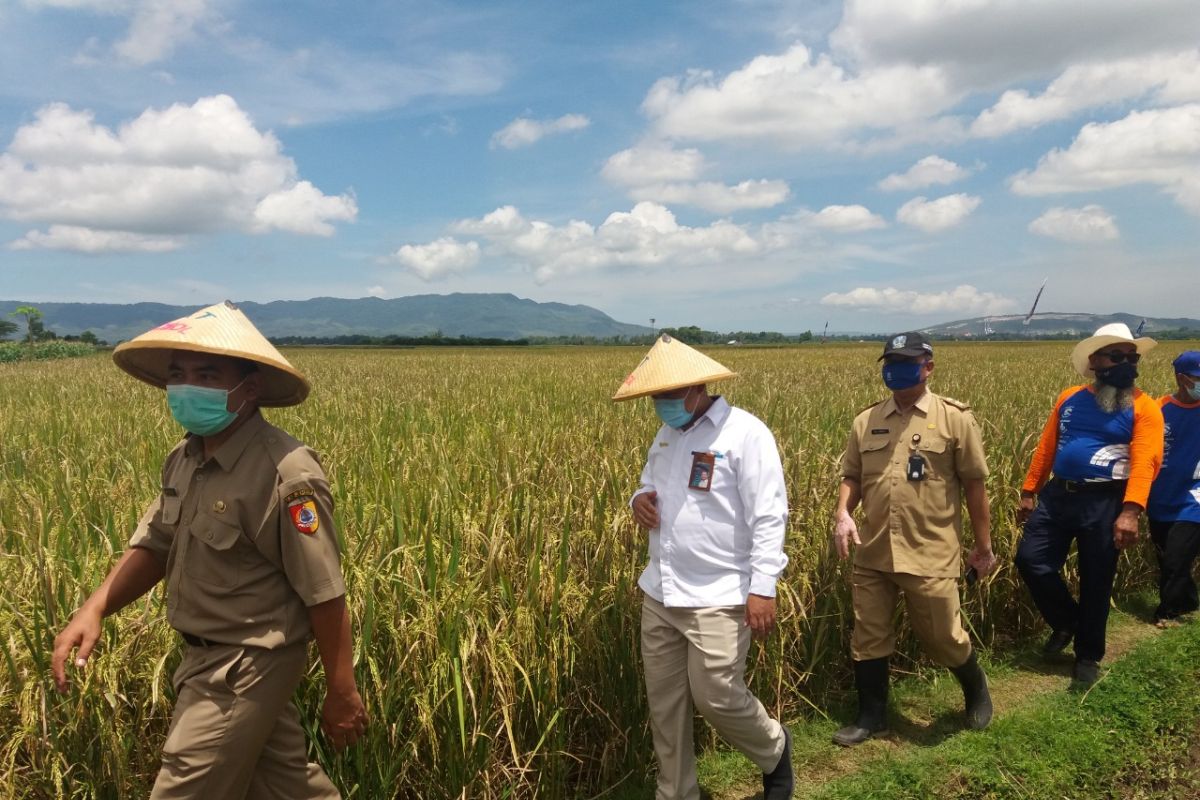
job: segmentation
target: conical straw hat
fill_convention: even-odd
[[[172,351],[185,350],[246,359],[259,365],[263,378],[263,389],[258,403],[263,406],[289,406],[301,403],[309,393],[310,387],[307,381],[252,324],[242,311],[229,301],[201,309],[192,314],[161,325],[117,347],[113,354],[115,364],[131,375],[158,388],[165,388]]]
[[[723,380],[737,375],[714,360],[667,334],[663,334],[636,368],[628,376],[612,399],[618,401],[636,398],[668,391],[678,388]]]

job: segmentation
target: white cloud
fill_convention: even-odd
[[[808,221],[815,227],[838,232],[856,232],[886,227],[887,223],[878,215],[861,205],[831,205],[808,217]]]
[[[532,145],[546,136],[583,129],[590,125],[589,117],[579,114],[568,114],[552,120],[537,120],[526,118],[517,118],[503,128],[493,134],[490,141],[490,146],[511,149]]]
[[[1113,217],[1101,207],[1093,204],[1080,208],[1055,207],[1050,209],[1029,224],[1028,229],[1036,234],[1069,242],[1081,243],[1110,241],[1119,238],[1119,232]]]
[[[10,243],[8,247],[15,250],[50,249],[92,254],[115,252],[131,253],[135,252],[150,253],[168,252],[182,247],[182,241],[178,237],[149,236],[118,231],[99,231],[75,226],[53,225],[46,232],[31,230],[23,237]]]
[[[624,186],[636,186],[696,180],[705,168],[704,157],[698,150],[691,148],[678,150],[663,142],[639,145],[619,152],[609,158],[602,169],[602,176],[611,183]]]
[[[1160,186],[1193,214],[1200,215],[1200,104],[1191,104],[1174,108],[1132,112],[1122,119],[1109,123],[1092,123],[1084,126],[1067,150],[1056,149],[1042,157],[1034,171],[1022,171],[1011,178],[1011,188],[1016,194],[1033,195],[1089,191],[1146,183]]]
[[[956,88],[988,89],[1054,73],[1079,60],[1106,60],[1194,47],[1200,38],[1200,18],[1193,0],[1089,0],[1084,15],[1076,3],[1037,0],[846,0],[842,20],[829,39],[835,53],[861,69],[898,64],[929,64],[945,69]]]
[[[367,291],[368,296],[381,298],[387,293],[382,285],[375,285],[368,288]]]
[[[1070,66],[1037,97],[1022,89],[1007,90],[994,105],[981,113],[971,125],[971,133],[976,136],[993,137],[1067,118],[1083,110],[1136,98],[1153,91],[1155,102],[1169,104],[1200,100],[1200,51],[1192,50],[1184,53],[1156,54],[1112,61],[1083,63]]]
[[[968,177],[972,172],[955,163],[935,155],[930,155],[918,161],[904,173],[893,173],[878,183],[878,188],[885,191],[910,190],[923,188],[933,185],[942,185],[949,184]]]
[[[253,213],[256,224],[252,228],[258,233],[276,229],[300,234],[330,236],[334,233],[334,228],[330,221],[353,221],[357,214],[356,202],[350,194],[337,197],[324,195],[308,181],[301,181],[288,188],[272,193],[261,200]]]
[[[480,247],[476,241],[461,242],[451,237],[444,237],[423,245],[404,245],[393,254],[393,258],[415,274],[427,281],[466,271],[475,266],[480,259]]]
[[[747,180],[735,185],[728,185],[717,182],[662,184],[634,187],[629,194],[635,200],[695,206],[715,213],[726,213],[743,209],[757,209],[773,207],[787,200],[790,195],[790,189],[784,180]]]
[[[905,203],[897,212],[897,220],[928,233],[937,233],[958,225],[978,207],[981,201],[977,196],[960,193],[942,197],[929,202],[925,197],[917,197]]]
[[[743,227],[722,219],[702,228],[680,225],[666,207],[650,202],[640,202],[629,212],[612,212],[598,228],[578,219],[559,225],[525,218],[512,206],[501,207],[481,219],[460,221],[451,227],[454,231],[485,236],[497,254],[530,266],[539,283],[574,272],[622,267],[690,266],[717,262],[731,258],[742,258],[760,251],[763,246]]]
[[[1016,306],[1012,300],[990,292],[982,292],[972,285],[960,285],[951,290],[933,293],[899,289],[892,287],[881,288],[859,287],[844,293],[828,293],[820,301],[822,305],[857,310],[919,314],[950,313],[973,314],[997,314],[1012,310]]]
[[[124,38],[113,45],[113,52],[122,60],[137,66],[141,66],[162,60],[171,54],[179,43],[189,38],[202,23],[217,21],[210,8],[210,0],[26,0],[26,6],[62,8],[130,18],[129,27]]]
[[[807,47],[797,44],[781,55],[761,55],[719,81],[709,72],[695,72],[684,78],[662,78],[653,85],[641,105],[659,135],[679,139],[706,140],[768,140],[785,148],[798,148],[808,145],[844,146],[846,138],[867,129],[889,128],[917,124],[951,107],[961,96],[952,91],[940,67],[901,63],[850,74],[824,53],[813,58]]]
[[[219,231],[263,232],[277,230],[316,235],[332,234],[332,222],[354,220],[358,210],[352,195],[328,196],[297,176],[296,163],[282,154],[279,140],[269,132],[260,132],[232,98],[222,95],[148,111],[114,130],[96,123],[90,111],[76,111],[63,104],[50,104],[37,111],[35,121],[18,129],[8,149],[0,155],[0,215],[17,221],[76,229],[73,233],[46,234],[27,240],[47,247],[57,242],[76,250],[85,230],[130,236],[92,237],[92,241],[137,243]]]

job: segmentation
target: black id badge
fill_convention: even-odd
[[[912,453],[909,458],[907,464],[906,476],[909,481],[922,481],[925,477],[925,462],[922,456],[916,453]]]

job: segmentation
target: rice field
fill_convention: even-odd
[[[648,400],[613,405],[608,399],[644,348],[525,348],[508,350],[293,350],[286,354],[314,383],[310,401],[295,409],[267,410],[267,417],[321,452],[333,485],[356,642],[357,676],[373,723],[363,744],[338,755],[312,735],[316,754],[348,798],[593,798],[643,785],[654,767],[638,659],[639,577],[646,546],[625,508],[657,424]],[[120,554],[142,510],[157,492],[162,459],[179,436],[161,393],[134,381],[98,355],[73,360],[0,364],[0,796],[7,798],[121,798],[145,796],[155,774],[172,702],[170,679],[181,645],[163,618],[160,590],[111,619],[92,662],[66,696],[54,693],[49,668],[52,638]],[[773,712],[788,720],[818,713],[849,683],[847,571],[827,545],[841,450],[853,414],[885,394],[876,369],[877,344],[709,350],[742,377],[719,386],[732,401],[764,419],[776,435],[787,475],[791,512],[787,547],[791,562],[780,588],[780,630],[750,655],[752,687]],[[971,402],[982,424],[989,457],[994,546],[1003,566],[994,580],[965,594],[965,609],[977,639],[1003,649],[1037,630],[1036,616],[1010,564],[1017,532],[1012,521],[1019,483],[1055,393],[1076,381],[1067,361],[1071,343],[939,344],[933,390]],[[1188,343],[1165,343],[1143,360],[1141,386],[1157,396],[1173,389],[1169,360]],[[1122,557],[1121,587],[1144,586],[1151,579],[1146,551]],[[314,729],[323,687],[314,651],[312,673],[298,701]],[[924,666],[907,635],[899,670]]]

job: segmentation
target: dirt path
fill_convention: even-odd
[[[795,799],[801,800],[829,781],[858,770],[868,763],[881,758],[900,756],[918,747],[933,745],[962,731],[962,696],[958,683],[948,672],[929,683],[911,681],[895,689],[891,717],[891,735],[851,748],[836,747],[828,739],[844,720],[818,721],[793,728],[793,757],[796,773]],[[990,669],[989,682],[997,719],[1033,704],[1043,695],[1064,690],[1070,681],[1072,660],[1069,654],[1048,662],[1035,654],[1016,658]],[[1129,614],[1114,611],[1109,622],[1105,666],[1111,665],[1140,642],[1160,632],[1157,628]],[[761,786],[756,780],[711,793],[712,800],[754,800],[761,797]]]

